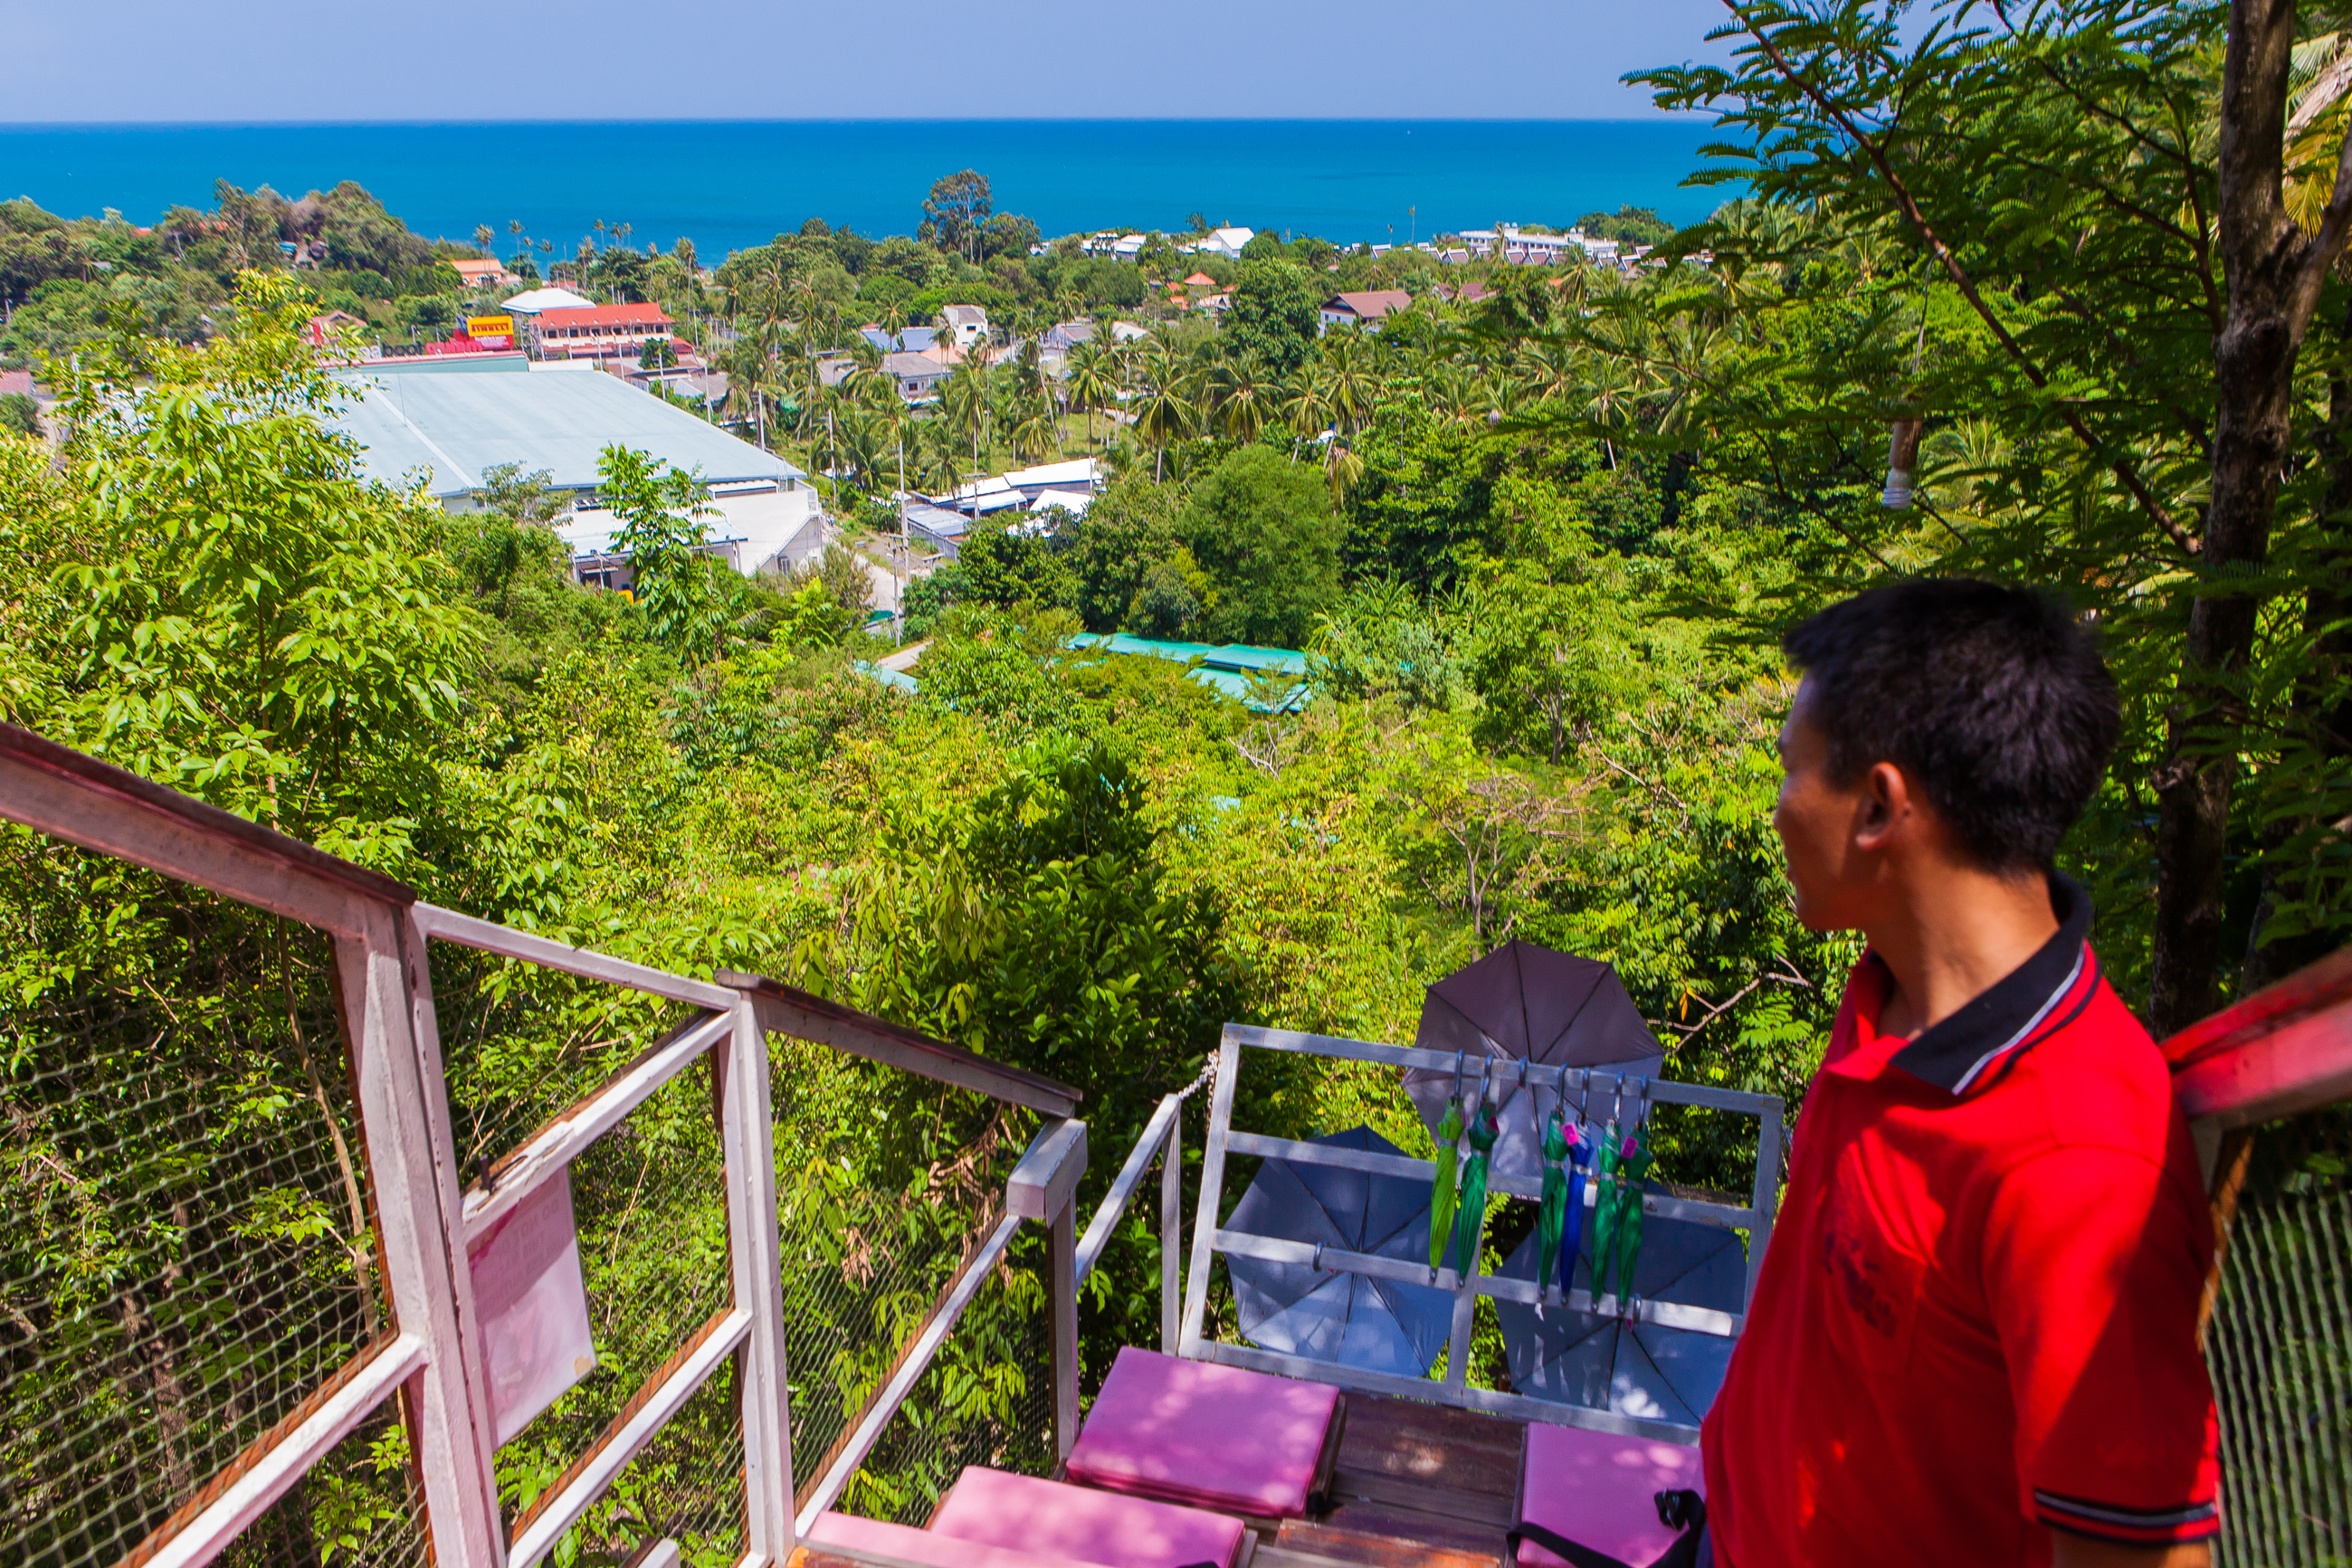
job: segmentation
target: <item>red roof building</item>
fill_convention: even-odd
[[[669,339],[675,322],[656,305],[638,304],[547,309],[530,319],[530,333],[541,358],[602,357],[639,352],[647,341]]]

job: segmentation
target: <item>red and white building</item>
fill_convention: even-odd
[[[541,359],[636,357],[648,342],[670,340],[675,322],[657,305],[635,304],[548,308],[529,318],[528,330],[535,354]]]

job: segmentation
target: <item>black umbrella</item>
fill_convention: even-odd
[[[1518,1058],[1538,1064],[1620,1069],[1633,1075],[1649,1076],[1664,1054],[1612,966],[1515,939],[1428,988],[1415,1040],[1418,1049],[1464,1054],[1465,1082],[1475,1080],[1483,1058],[1487,1058],[1486,1103],[1496,1105],[1502,1134],[1490,1163],[1496,1174],[1531,1177],[1541,1170],[1537,1095],[1519,1092],[1513,1067]],[[1451,1070],[1411,1069],[1404,1075],[1404,1087],[1434,1135],[1456,1083]],[[1594,1124],[1607,1121],[1607,1104],[1588,1106]],[[1539,1109],[1547,1113],[1554,1107],[1548,1090]]]
[[[1442,1290],[1231,1255],[1226,1257],[1243,1335],[1265,1348],[1340,1364],[1418,1377],[1425,1375],[1450,1333],[1453,1297]],[[1426,1263],[1432,1186],[1428,1182],[1268,1157],[1226,1223],[1233,1230]],[[1330,1146],[1393,1155],[1402,1152],[1365,1126],[1312,1140]]]
[[[1553,1305],[1496,1301],[1514,1391],[1532,1397],[1694,1426],[1703,1417],[1720,1386],[1734,1341],[1703,1332],[1641,1323]],[[1640,1299],[1677,1302],[1728,1312],[1740,1311],[1747,1260],[1738,1234],[1714,1224],[1652,1217],[1645,1221],[1643,1243],[1635,1269],[1635,1293]],[[1538,1239],[1532,1232],[1496,1271],[1501,1278],[1531,1279],[1537,1270]],[[1588,1237],[1575,1283],[1590,1290],[1591,1271]]]

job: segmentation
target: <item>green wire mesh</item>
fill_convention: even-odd
[[[2344,1568],[2352,1563],[2352,1112],[2340,1105],[2258,1131],[2227,1249],[2207,1347],[2220,1411],[2223,1472],[2223,1524],[2216,1558],[2226,1568]]]
[[[1034,1114],[895,1069],[777,1035],[770,1042],[786,1332],[798,1502],[804,1505],[847,1437],[1001,1214],[1005,1181],[1037,1124]],[[1031,1252],[1037,1244],[1025,1225],[1004,1265],[979,1291],[960,1323],[836,1506],[853,1511],[919,1522],[964,1462],[1039,1470],[1049,1465],[1051,1384],[1042,1284]]]
[[[319,933],[14,828],[0,828],[0,1562],[42,1568],[112,1565],[205,1495],[212,1479],[390,1328],[368,1216],[367,1173],[335,1008],[330,945]],[[331,1498],[373,1483],[365,1446],[342,1445],[273,1515],[285,1540],[318,1539]]]

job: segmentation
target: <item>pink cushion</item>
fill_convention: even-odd
[[[1186,1503],[1264,1516],[1297,1517],[1307,1512],[1307,1499],[1339,1399],[1337,1387],[1172,1357],[1128,1345],[1120,1350],[1067,1462],[1067,1475],[1087,1484]]]
[[[1521,1516],[1578,1543],[1629,1563],[1652,1563],[1679,1534],[1659,1522],[1654,1497],[1663,1490],[1703,1490],[1700,1452],[1696,1448],[1545,1423],[1529,1424]],[[1520,1542],[1518,1563],[1570,1568],[1565,1560],[1532,1542]]]
[[[803,1543],[856,1548],[932,1568],[1097,1568],[1073,1560],[984,1546],[897,1524],[829,1511],[821,1516]]]
[[[1247,1530],[1239,1520],[1189,1508],[976,1467],[966,1467],[934,1514],[929,1531],[981,1544],[1074,1559],[1108,1568],[1178,1568],[1202,1563],[1234,1568]]]

